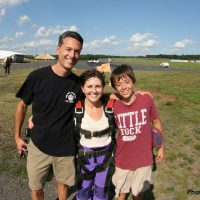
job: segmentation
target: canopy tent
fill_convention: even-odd
[[[111,73],[111,71],[110,64],[108,63],[104,63],[106,64],[103,64],[99,66],[98,65],[96,69],[101,72],[107,72]]]
[[[101,72],[105,72],[104,73],[106,72],[111,73],[111,70],[110,63],[106,63],[104,64],[103,64],[99,66],[96,67],[96,71],[97,70]],[[110,84],[111,86],[110,81],[108,85],[110,86]]]
[[[41,54],[35,57],[36,60],[55,60],[56,58],[47,53],[43,54]]]

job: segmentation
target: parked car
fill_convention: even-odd
[[[160,66],[162,68],[169,68],[169,63],[161,63]]]

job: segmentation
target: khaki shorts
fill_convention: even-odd
[[[131,189],[133,195],[136,196],[140,193],[141,193],[149,189],[150,187],[152,170],[152,166],[145,166],[147,167],[142,167],[137,169],[134,171],[121,169],[116,167],[115,172],[112,178],[113,184],[115,185],[115,189],[116,197],[118,197],[120,193],[129,193]]]
[[[27,170],[29,181],[29,187],[34,190],[39,190],[43,188],[45,184],[45,182],[50,180],[53,176],[53,173],[57,181],[69,186],[71,186],[75,184],[75,160],[74,156],[64,157],[58,157],[50,156],[42,152],[33,144],[31,140],[29,141],[28,148],[27,166]]]

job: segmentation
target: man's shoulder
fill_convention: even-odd
[[[73,72],[72,71],[70,75],[74,78],[77,79],[81,78],[78,76],[78,75]]]
[[[70,81],[75,82],[80,85],[80,77],[76,74],[72,72],[71,73],[68,77],[69,77]]]
[[[49,72],[50,72],[50,67],[52,66],[43,66],[45,67],[41,67],[34,70],[29,74],[29,77],[38,77],[43,74],[47,75],[45,74]]]
[[[40,73],[45,72],[50,70],[51,66],[43,66],[45,67],[41,67],[34,70],[33,73]]]

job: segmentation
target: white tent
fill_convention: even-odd
[[[24,58],[24,54],[17,52],[10,51],[0,50],[0,63],[4,63],[6,61],[7,57],[12,57],[14,63],[15,62],[23,62]]]
[[[36,60],[55,60],[56,58],[47,53],[43,54],[41,54],[35,57]]]

